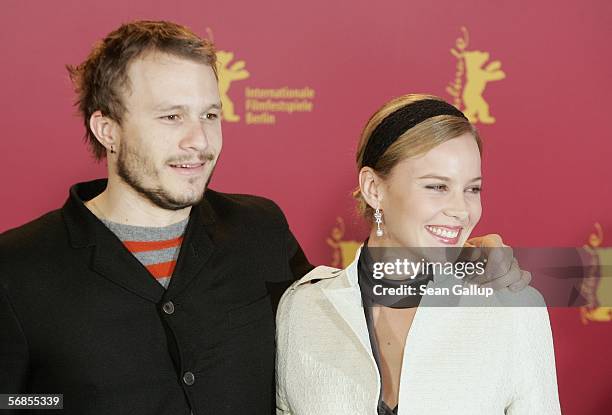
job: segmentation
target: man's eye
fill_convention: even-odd
[[[166,115],[161,117],[162,119],[170,121],[176,121],[180,118],[178,114],[169,114],[171,115]]]
[[[441,185],[430,185],[426,186],[426,188],[431,189],[437,191],[443,191],[447,189],[447,186],[443,184],[439,184]]]
[[[212,113],[208,113],[207,115],[206,113],[206,118],[210,120],[214,120],[218,118],[219,117],[218,114]]]
[[[477,194],[481,192],[482,188],[479,186],[475,186],[468,189],[473,193]]]

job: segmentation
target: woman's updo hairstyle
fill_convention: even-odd
[[[358,173],[364,166],[370,166],[383,181],[389,176],[393,168],[400,162],[406,159],[424,154],[433,148],[447,141],[467,133],[472,133],[482,155],[482,142],[476,129],[461,112],[440,98],[432,95],[408,94],[396,98],[388,102],[372,115],[363,129],[356,153],[356,161]],[[358,187],[353,194],[358,202],[358,211],[369,221],[373,220],[373,208],[367,204]],[[446,114],[428,117],[412,126],[412,122],[428,116],[428,114],[442,112]],[[401,130],[404,125],[410,126],[405,130]]]

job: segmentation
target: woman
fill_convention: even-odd
[[[456,262],[457,255],[447,248],[462,248],[480,218],[481,142],[476,131],[460,111],[436,97],[421,95],[405,95],[387,103],[371,117],[362,134],[358,149],[359,189],[356,193],[364,217],[372,223],[370,235],[354,262],[343,270],[319,266],[292,286],[283,296],[277,316],[277,413],[299,415],[351,414],[454,414],[559,414],[552,336],[547,311],[539,293],[530,287],[516,294],[502,289],[493,295],[466,296],[453,299],[458,307],[436,307],[441,296],[422,294],[421,288],[442,294],[450,279],[438,272],[424,272],[397,281],[398,275],[373,275],[374,264],[403,250],[414,263],[419,260]],[[394,288],[411,285],[418,295],[379,295],[382,289]],[[510,307],[529,304],[536,307]]]

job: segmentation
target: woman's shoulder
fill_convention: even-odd
[[[530,336],[535,333],[549,332],[550,326],[547,306],[541,293],[535,288],[529,286],[517,292],[511,291],[507,288],[496,290],[489,296],[463,296],[460,301],[458,310],[463,317],[461,320],[466,324],[485,327],[489,330],[496,332],[500,339],[506,337],[512,338],[520,333]]]
[[[460,304],[464,306],[487,307],[547,307],[542,295],[538,290],[530,286],[528,286],[519,291],[512,291],[507,288],[493,290],[485,295],[479,292],[478,295],[462,295],[460,299]],[[469,284],[463,286],[468,288]]]
[[[528,286],[517,292],[510,291],[507,287],[497,291],[496,298],[502,306],[521,307],[546,307],[546,304],[542,295],[538,290],[530,286]]]
[[[301,287],[305,285],[312,285],[324,281],[336,278],[342,274],[345,270],[327,266],[317,266],[301,278],[292,285],[296,287]]]
[[[340,269],[327,266],[318,266],[298,280],[293,283],[285,292],[280,301],[277,314],[277,322],[286,321],[289,315],[299,314],[313,311],[313,305],[325,297],[324,290],[327,288],[349,286],[348,279],[346,278],[346,269]]]
[[[344,274],[345,270],[327,266],[317,266],[301,278],[293,283],[286,291],[283,296],[283,299],[287,297],[300,297],[307,296],[315,292],[320,292],[320,289],[336,283],[338,278]]]
[[[529,285],[520,291],[514,292],[506,288],[495,291],[493,309],[497,311],[492,314],[498,316],[500,320],[507,318],[511,320],[509,327],[512,327],[513,335],[520,333],[526,336],[524,340],[536,338],[542,339],[542,335],[550,335],[550,324],[547,306],[543,296],[538,290]]]

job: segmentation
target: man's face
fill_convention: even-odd
[[[122,93],[126,110],[120,130],[120,142],[118,148],[117,175],[137,192],[159,207],[170,210],[178,210],[198,203],[202,197],[222,147],[221,118],[221,103],[216,80],[212,69],[209,65],[158,52],[143,55],[130,64],[128,69],[129,87]]]

